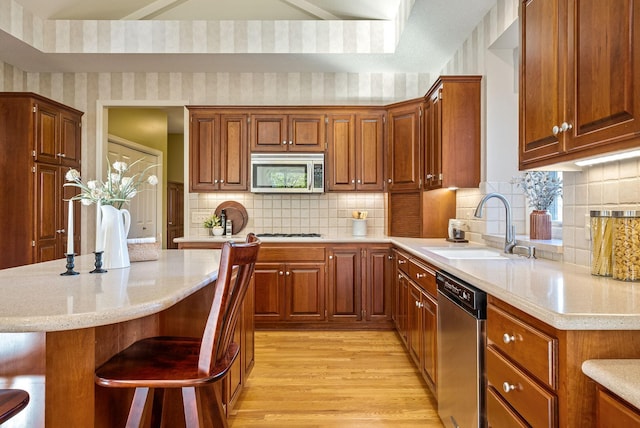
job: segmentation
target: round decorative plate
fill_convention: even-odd
[[[232,234],[235,235],[239,233],[244,229],[248,222],[249,217],[245,207],[241,204],[235,201],[226,201],[219,204],[215,210],[215,214],[219,217],[222,210],[224,208],[227,219],[232,221]]]

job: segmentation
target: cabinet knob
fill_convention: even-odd
[[[359,178],[357,181],[358,184],[361,184],[361,180]]]
[[[513,342],[515,342],[515,336],[511,335],[510,335],[507,333],[506,332],[503,336],[503,342],[506,344]]]
[[[168,223],[169,225],[173,225],[173,222],[169,221]]]
[[[352,184],[356,182],[355,181],[353,178],[351,181]]]
[[[333,255],[330,255],[329,258],[331,261],[333,259]]]
[[[434,178],[436,176],[433,174],[426,174],[426,177],[425,175],[426,180],[429,180]]]
[[[391,255],[386,256],[388,257],[388,260],[392,260],[393,258],[393,256]]]
[[[572,129],[572,125],[566,122],[563,122],[562,124],[554,126],[552,129],[552,131],[554,135],[559,135],[557,134],[562,133]]]
[[[389,181],[387,182],[391,184],[392,183],[392,179],[390,177],[387,181]]]
[[[289,141],[289,145],[293,145],[293,141]]]
[[[287,144],[287,141],[283,141],[282,144],[285,145]]]
[[[426,277],[426,274],[424,273],[416,273],[416,278],[419,279]]]
[[[218,184],[219,180],[218,179],[214,179],[214,184]]]
[[[401,265],[406,263],[406,260],[398,260],[398,264],[399,264]]]
[[[221,184],[224,183],[224,179],[221,179],[220,182]]]
[[[57,153],[56,156],[59,157],[65,158],[67,156],[63,153]]]
[[[288,271],[286,271],[285,275],[288,276],[290,275],[290,272]]]
[[[285,274],[284,273],[283,271],[279,271],[279,275],[281,276]]]
[[[502,386],[505,393],[508,393],[516,388],[515,385],[511,384],[507,382],[504,382]]]
[[[56,233],[60,234],[64,234],[66,232],[65,229],[59,229],[55,231],[57,232]]]

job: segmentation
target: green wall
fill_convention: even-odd
[[[166,225],[167,217],[166,204],[167,198],[166,193],[167,189],[168,165],[169,152],[168,147],[169,136],[168,131],[167,113],[160,109],[148,108],[108,108],[108,133],[127,140],[161,151],[163,155],[163,164],[162,177],[163,175],[162,190],[163,199],[162,203],[163,209],[161,222],[158,226],[158,230],[162,234],[163,248],[166,248]]]
[[[180,183],[184,183],[184,134],[168,134],[168,147],[167,166],[168,168],[167,181],[171,181]]]

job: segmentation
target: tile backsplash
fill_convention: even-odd
[[[190,214],[188,218],[189,230],[184,233],[190,237],[206,237],[208,232],[199,221],[194,221],[194,214],[212,213],[221,202],[232,200],[240,203],[246,208],[249,219],[245,232],[252,231],[258,233],[319,233],[325,235],[349,235],[352,231],[352,210],[367,211],[367,235],[382,235],[385,231],[385,208],[386,198],[384,193],[346,193],[298,194],[214,193],[189,194],[189,206]]]

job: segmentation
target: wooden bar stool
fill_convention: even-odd
[[[227,242],[223,244],[217,281],[215,285],[213,301],[202,339],[183,337],[153,337],[140,340],[117,354],[96,370],[96,383],[102,387],[123,388],[136,388],[125,427],[137,427],[143,424],[156,427],[162,424],[164,389],[177,388],[181,389],[186,427],[218,428],[227,427],[220,389],[211,386],[228,372],[239,352],[239,345],[233,342],[233,332],[253,271],[260,245],[259,239],[252,233],[247,236],[247,242],[238,244]],[[214,407],[202,405],[208,401],[214,401]]]
[[[0,424],[2,424],[17,414],[26,407],[29,401],[29,395],[26,391],[19,389],[0,389]]]

